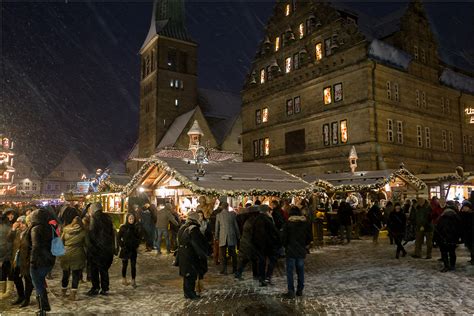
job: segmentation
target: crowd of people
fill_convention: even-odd
[[[116,255],[120,258],[122,266],[122,285],[136,287],[138,248],[143,241],[145,252],[156,250],[157,255],[162,253],[163,242],[167,253],[175,256],[174,264],[179,268],[179,274],[183,279],[183,292],[186,299],[198,299],[204,288],[203,280],[210,262],[220,266],[220,273],[224,275],[231,274],[236,280],[242,280],[247,266],[251,266],[252,275],[261,287],[272,285],[272,276],[279,259],[285,258],[287,290],[283,297],[290,298],[303,295],[304,283],[304,261],[312,241],[322,242],[325,222],[329,231],[348,243],[362,233],[355,211],[349,200],[336,202],[314,211],[309,200],[301,199],[293,204],[287,199],[266,201],[263,205],[259,200],[251,201],[237,210],[231,209],[226,198],[220,198],[215,207],[207,207],[203,196],[198,206],[184,216],[178,212],[170,200],[161,209],[148,202],[141,207],[133,205],[126,216],[125,222],[116,230],[109,215],[104,212],[100,203],[92,203],[83,207],[66,205],[59,208],[49,207],[28,207],[18,210],[0,206],[0,261],[1,267],[0,296],[6,298],[17,295],[11,303],[21,308],[29,305],[33,289],[35,290],[40,314],[51,310],[45,281],[58,260],[62,271],[61,295],[76,301],[80,283],[86,280],[92,282],[87,296],[108,295],[110,285],[108,272]],[[382,206],[376,200],[362,213],[368,234],[372,234],[374,244],[378,244],[379,232],[387,229],[390,243],[396,245],[395,258],[407,256],[406,243],[415,240],[414,258],[422,258],[422,245],[426,245],[426,259],[431,259],[433,246],[439,248],[444,272],[456,270],[456,246],[463,242],[471,253],[471,264],[474,264],[474,211],[470,199],[458,204],[433,197],[431,201],[421,198],[400,203],[389,201]],[[126,277],[130,265],[131,283]],[[297,276],[296,288],[293,280],[295,272]],[[62,253],[58,254],[57,247],[62,248]]]

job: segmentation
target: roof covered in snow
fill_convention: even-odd
[[[124,190],[130,194],[136,187],[141,186],[146,188],[153,189],[153,184],[156,178],[163,172],[174,179],[180,182],[180,185],[196,194],[213,195],[211,196],[222,195],[234,196],[241,195],[248,195],[257,196],[261,195],[276,196],[285,196],[298,195],[311,190],[311,186],[305,181],[270,164],[249,162],[217,161],[212,161],[204,165],[205,175],[197,179],[195,174],[196,172],[196,165],[192,163],[187,159],[155,157],[146,161]]]
[[[411,60],[412,60],[412,56],[402,50],[395,47],[380,40],[374,39],[370,44],[368,50],[369,57],[380,62],[390,64],[388,65],[407,70]]]
[[[170,147],[174,146],[189,121],[195,112],[196,108],[192,110],[181,115],[176,118],[168,129],[166,133],[161,140],[157,147],[157,149],[161,148]]]
[[[468,76],[447,68],[445,68],[442,73],[439,79],[441,83],[456,89],[472,94],[474,94],[474,78]]]

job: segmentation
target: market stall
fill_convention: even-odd
[[[447,200],[455,200],[462,201],[470,198],[471,194],[474,190],[474,173],[470,172],[465,172],[462,167],[457,167],[453,173],[440,173],[422,174],[416,175],[427,184],[426,192],[429,197],[430,198],[435,196],[439,198],[443,197]]]
[[[200,163],[192,159],[186,158],[160,157],[156,155],[143,161],[143,165],[124,189],[127,196],[135,196],[146,195],[150,201],[159,205],[165,200],[171,200],[180,211],[185,213],[196,208],[199,196],[204,196],[212,199],[222,196],[226,196],[230,206],[235,209],[245,204],[248,199],[258,198],[268,203],[273,198],[286,198],[305,195],[312,191],[311,186],[305,181],[270,164],[247,162],[237,162],[228,160],[220,161],[207,161]]]

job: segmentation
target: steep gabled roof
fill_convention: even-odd
[[[154,0],[153,7],[152,16],[149,31],[145,40],[140,50],[142,50],[155,36],[160,35],[185,41],[192,41],[191,37],[188,35],[185,23],[185,13],[184,0]]]
[[[89,172],[88,168],[87,168],[73,151],[70,151],[62,160],[50,173],[47,178],[54,177],[54,172],[57,171],[74,171],[79,170],[84,172],[87,173]]]
[[[161,140],[157,147],[157,149],[168,147],[173,147],[189,121],[196,111],[196,107],[194,109],[179,116],[175,119],[168,129],[166,133]]]

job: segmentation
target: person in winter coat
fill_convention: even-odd
[[[136,288],[136,272],[137,252],[140,242],[140,231],[134,214],[129,213],[126,217],[126,222],[120,228],[117,237],[120,248],[119,258],[121,258],[122,262],[122,285],[129,285],[126,276],[127,272],[128,262],[130,259],[131,271],[131,276],[132,278],[131,283],[133,288]]]
[[[87,232],[83,225],[82,221],[79,216],[76,216],[71,223],[64,227],[61,237],[63,241],[65,249],[65,255],[60,258],[60,262],[63,273],[62,280],[62,295],[66,296],[70,276],[72,273],[72,281],[70,295],[71,300],[76,300],[77,292],[82,272],[86,265],[86,250],[88,243],[88,239]]]
[[[212,239],[212,234],[210,230],[209,221],[205,217],[204,210],[200,210],[196,212],[199,218],[198,222],[200,226],[200,231],[203,236],[206,243],[206,255],[209,256],[212,252],[212,245],[211,247]],[[202,271],[198,274],[198,278],[196,286],[196,291],[199,296],[204,290],[204,285],[203,283],[204,275]],[[201,264],[200,266],[204,266],[206,267],[204,272],[207,272],[207,257]]]
[[[162,237],[164,237],[167,251],[168,255],[171,253],[170,242],[168,227],[170,223],[173,225],[177,226],[179,225],[175,218],[171,213],[172,207],[170,203],[166,201],[164,209],[157,210],[156,215],[156,236],[155,245],[158,254],[161,254],[161,247]]]
[[[312,240],[311,228],[310,224],[302,214],[300,210],[296,207],[292,207],[289,214],[289,218],[283,229],[281,238],[282,243],[286,250],[287,285],[288,291],[283,297],[290,299],[295,298],[295,294],[298,296],[302,296],[304,287],[304,262],[307,252],[307,248],[310,244]],[[295,291],[293,274],[296,267],[297,281],[297,290]]]
[[[468,262],[472,265],[474,265],[474,211],[471,202],[467,201],[464,201],[461,208],[460,214],[462,221],[462,240],[467,249],[470,251],[471,260]]]
[[[272,216],[276,227],[278,231],[280,231],[285,223],[285,218],[279,201],[275,200],[273,200],[270,205],[270,206],[272,210]]]
[[[178,233],[178,251],[177,258],[180,276],[183,277],[183,287],[184,297],[188,299],[195,299],[199,298],[195,291],[197,277],[200,275],[204,276],[207,271],[207,266],[206,243],[204,237],[201,233],[199,227],[199,215],[195,212],[191,212],[188,216],[186,223],[181,227]]]
[[[354,213],[352,208],[348,202],[342,201],[338,209],[337,213],[339,224],[340,231],[340,235],[342,240],[344,239],[344,230],[345,232],[345,236],[347,240],[348,243],[350,243],[352,234],[352,225],[354,217]]]
[[[12,251],[11,258],[13,279],[17,291],[18,297],[11,305],[20,305],[21,308],[28,306],[30,303],[30,298],[33,290],[33,286],[30,275],[29,268],[29,261],[30,263],[29,254],[30,254],[29,243],[26,237],[27,225],[25,216],[20,216],[15,224],[13,224],[9,237],[12,242]]]
[[[392,212],[394,208],[394,206],[392,202],[390,201],[388,201],[385,206],[383,212],[384,222],[388,227],[388,223],[390,215]],[[391,232],[389,226],[388,229],[388,235],[391,246],[394,242],[394,239]]]
[[[153,248],[153,245],[155,237],[156,212],[153,209],[150,203],[145,203],[141,211],[140,210],[139,218],[144,235],[146,248],[146,252],[150,252]]]
[[[115,255],[117,249],[116,244],[116,234],[110,217],[102,212],[102,205],[99,203],[93,203],[89,210],[91,214],[91,219],[89,227],[89,245],[87,249],[88,261],[90,262],[92,287],[86,295],[93,296],[100,294],[103,295],[108,295],[109,287],[109,276],[108,271],[113,261],[114,253]]]
[[[217,216],[222,210],[222,205],[225,201],[220,203],[219,207],[218,207],[212,212],[210,217],[209,219],[211,228],[211,232],[213,235],[214,242],[213,243],[213,256],[215,266],[220,264],[219,257],[219,243],[218,238],[217,238],[215,229],[216,225]]]
[[[1,270],[0,281],[0,298],[5,299],[11,296],[11,294],[14,290],[13,289],[14,284],[13,279],[11,275],[11,261],[12,242],[8,237],[10,233],[11,229],[10,222],[6,214],[1,214],[0,217],[0,266]]]
[[[444,266],[441,272],[454,271],[456,262],[456,250],[457,244],[462,234],[461,223],[461,219],[455,210],[454,203],[449,203],[439,218],[435,227],[437,233],[439,249],[440,249],[442,259]]]
[[[389,216],[387,225],[397,246],[396,253],[396,259],[399,259],[400,253],[402,253],[402,256],[405,257],[407,253],[402,244],[403,237],[405,236],[406,224],[406,216],[401,207],[400,203],[395,203],[393,211],[391,212]]]
[[[254,224],[253,242],[255,247],[258,263],[258,271],[260,286],[266,286],[267,284],[271,284],[271,279],[275,265],[276,265],[278,257],[278,251],[282,246],[279,233],[273,221],[271,211],[267,205],[261,205],[259,208],[260,213],[256,218]],[[268,259],[268,267],[267,264],[267,257]]]
[[[433,230],[432,219],[432,210],[430,205],[428,201],[423,198],[419,198],[417,204],[416,208],[411,212],[410,217],[410,222],[415,225],[416,240],[415,241],[415,254],[411,256],[414,258],[421,258],[422,249],[422,245],[426,236],[426,242],[427,252],[426,259],[431,259],[432,251]]]
[[[215,234],[214,238],[219,241],[219,251],[221,254],[222,265],[221,274],[227,274],[227,250],[232,260],[233,274],[237,271],[237,264],[236,247],[240,238],[240,233],[238,225],[236,219],[236,214],[229,211],[229,206],[227,202],[223,202],[221,206],[222,210],[216,217]]]
[[[254,277],[258,277],[257,262],[256,250],[254,244],[253,240],[254,228],[254,223],[256,218],[259,214],[259,209],[256,207],[249,207],[239,214],[238,216],[243,218],[243,225],[240,242],[239,253],[238,268],[235,274],[235,278],[242,279],[242,275],[245,268],[248,263],[252,262]]]
[[[52,269],[55,263],[55,258],[51,252],[51,247],[53,236],[55,232],[51,225],[48,224],[51,218],[51,213],[47,210],[42,208],[36,210],[31,213],[31,227],[28,231],[28,240],[29,238],[31,252],[30,257],[30,273],[33,285],[35,289],[38,303],[40,309],[39,313],[43,314],[47,311],[51,310],[46,289],[46,276]]]
[[[372,206],[369,210],[367,214],[367,216],[369,223],[370,223],[373,234],[373,241],[374,243],[378,243],[378,241],[379,233],[383,226],[383,216],[380,208],[379,201],[376,200]]]

